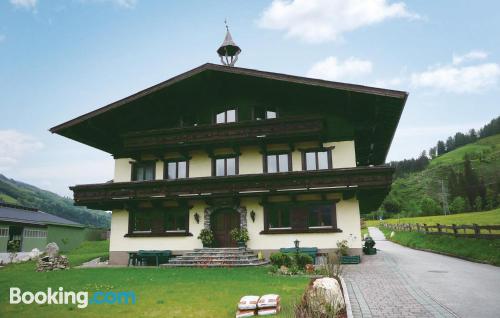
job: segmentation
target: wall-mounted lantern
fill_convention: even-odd
[[[250,216],[252,220],[252,222],[255,222],[255,219],[256,215],[254,211],[253,210],[250,212]]]
[[[199,214],[196,212],[194,215],[195,220],[197,224],[199,224],[200,218]]]

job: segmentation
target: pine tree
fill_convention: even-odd
[[[439,156],[445,153],[446,153],[446,147],[444,142],[440,140],[439,140],[436,147],[437,147],[437,156]]]
[[[432,160],[433,159],[437,156],[437,147],[431,147],[429,150],[429,154]]]

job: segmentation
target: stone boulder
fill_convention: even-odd
[[[50,242],[52,243],[48,243],[45,250],[46,255],[52,258],[57,257],[59,254],[59,249],[58,245],[54,242]]]
[[[29,253],[30,259],[35,260],[33,259],[38,259],[38,257],[42,254],[39,249],[35,248],[30,252]]]
[[[315,310],[321,312],[326,312],[326,307],[328,306],[336,312],[338,312],[345,308],[345,303],[341,288],[339,283],[336,278],[327,277],[315,279],[309,291],[311,300],[313,299],[315,300],[311,305],[318,308]]]

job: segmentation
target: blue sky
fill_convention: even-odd
[[[220,63],[215,52],[224,37],[224,18],[228,19],[234,40],[243,50],[237,66],[403,90],[411,92],[389,155],[389,161],[411,157],[453,133],[479,127],[500,114],[498,95],[500,91],[499,1],[446,1],[332,0],[250,1],[58,0],[0,0],[0,173],[70,197],[69,185],[112,180],[113,163],[110,155],[48,132],[49,128],[207,62]]]

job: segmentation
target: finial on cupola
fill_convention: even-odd
[[[227,22],[225,19],[226,31],[226,35],[222,45],[218,48],[217,52],[220,58],[223,65],[229,66],[233,67],[238,59],[238,55],[242,52],[241,51],[240,47],[236,45],[232,39]]]

